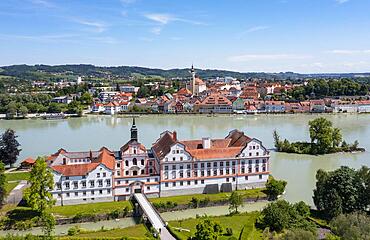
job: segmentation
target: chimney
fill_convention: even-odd
[[[177,132],[175,131],[173,131],[172,136],[174,141],[177,141]]]
[[[205,137],[207,138],[202,138],[202,141],[203,149],[207,149],[211,148],[211,141],[209,137]]]

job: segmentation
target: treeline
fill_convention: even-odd
[[[104,78],[108,76],[117,76],[127,78],[131,77],[134,74],[140,74],[148,76],[160,76],[168,79],[175,78],[189,78],[189,68],[164,70],[162,69],[148,68],[132,66],[102,67],[85,64],[81,64],[79,65],[58,65],[54,66],[44,65],[14,65],[1,67],[0,75],[12,76],[30,80],[35,80],[40,79],[40,77],[48,78],[51,80],[57,80],[63,78],[62,74],[69,75],[77,75],[92,76]],[[260,73],[254,72],[245,73],[232,71],[208,69],[197,69],[197,73],[200,77],[204,78],[227,77],[225,76],[241,79],[260,78],[270,80],[296,80],[308,78],[312,79],[313,78],[354,78],[356,74],[315,74],[317,75],[302,74],[291,72],[270,73],[258,72]],[[370,76],[370,74],[363,74]]]
[[[362,96],[367,95],[370,90],[370,83],[369,79],[343,79],[335,80],[320,79],[314,80],[309,81],[307,85],[297,87],[292,90],[288,93],[293,99],[300,100],[304,100],[310,98],[322,98],[330,96]]]
[[[302,154],[325,154],[339,152],[343,152],[364,151],[364,149],[359,147],[359,142],[356,140],[353,144],[349,144],[343,139],[342,134],[340,129],[333,127],[332,122],[323,117],[322,117],[309,121],[309,131],[311,142],[291,142],[286,139],[282,140],[276,130],[274,130],[273,135],[276,151],[281,152],[293,153]]]

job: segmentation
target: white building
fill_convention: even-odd
[[[120,91],[127,93],[133,93],[137,94],[138,90],[139,92],[140,87],[136,87],[131,85],[123,85],[125,86],[120,86]]]
[[[48,165],[52,170],[56,187],[51,191],[58,205],[76,204],[92,202],[127,200],[134,193],[140,192],[144,193],[149,197],[158,197],[199,193],[208,193],[229,192],[236,189],[242,189],[264,187],[270,173],[269,160],[269,152],[258,139],[247,137],[243,132],[236,130],[231,131],[225,138],[219,139],[204,138],[197,140],[177,140],[177,132],[163,132],[149,151],[138,140],[138,131],[134,121],[131,130],[131,139],[117,151],[111,151],[104,147],[97,151],[71,152],[61,149],[47,158]]]

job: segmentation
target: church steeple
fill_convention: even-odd
[[[131,141],[136,140],[134,141],[138,141],[138,132],[135,122],[135,118],[133,118],[133,122],[130,132],[131,130]]]
[[[192,76],[191,85],[191,91],[194,97],[195,94],[196,96],[196,91],[195,93],[196,87],[196,73],[193,65],[192,63],[191,71],[190,71]]]

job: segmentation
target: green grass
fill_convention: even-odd
[[[200,200],[204,199],[207,197],[209,198],[211,202],[215,202],[224,201],[228,200],[228,199],[231,194],[232,193],[218,193],[216,194],[195,194],[191,195],[175,196],[170,197],[154,198],[153,198],[148,199],[153,203],[167,202],[168,201],[175,202],[179,205],[185,205],[189,203],[194,196]],[[265,189],[251,189],[247,190],[239,190],[238,193],[242,195],[243,199],[262,197],[266,197],[266,194],[262,191]]]
[[[13,189],[20,183],[18,182],[6,182],[5,185],[6,192],[9,194],[12,190]]]
[[[100,214],[109,213],[113,211],[114,210],[122,210],[126,207],[129,207],[129,209],[132,209],[132,204],[128,201],[120,201],[118,202],[109,202],[93,203],[74,205],[58,206],[54,206],[51,211],[53,213],[60,216],[71,217],[75,216],[77,214]]]
[[[233,232],[233,237],[237,237],[235,238],[239,240],[239,236],[244,226],[243,234],[241,239],[250,240],[255,240],[262,239],[262,231],[255,228],[255,222],[258,216],[259,216],[259,212],[252,212],[250,213],[243,213],[230,216],[208,217],[213,221],[218,222],[222,227],[225,233],[226,228],[232,228]],[[176,234],[179,239],[186,240],[191,236],[194,236],[196,229],[196,225],[203,219],[200,218],[196,219],[190,219],[179,221],[172,221],[168,223],[172,231]],[[174,228],[181,228],[190,230],[191,232],[179,231]],[[232,236],[222,236],[219,240],[228,239]]]
[[[143,224],[138,224],[140,225],[132,226],[132,227],[116,229],[99,231],[95,231],[83,233],[73,236],[63,237],[59,237],[60,240],[79,239],[122,239],[126,237],[131,240],[135,240],[152,239],[146,236],[147,233],[148,235],[148,230],[146,228]]]
[[[28,172],[16,172],[14,173],[5,173],[6,179],[6,181],[15,181],[28,180],[30,175],[30,173]]]

